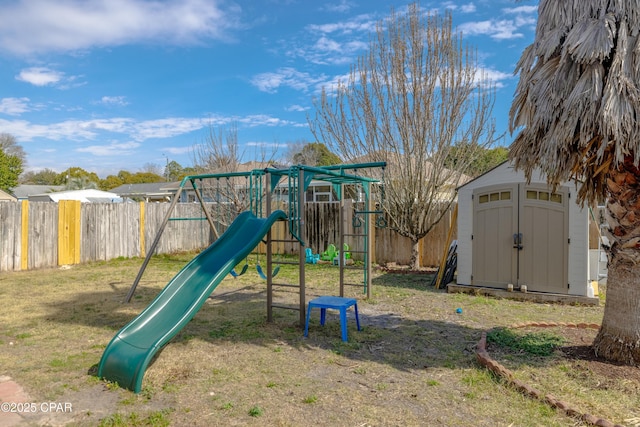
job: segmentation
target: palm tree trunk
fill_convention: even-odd
[[[596,355],[612,361],[633,365],[640,365],[640,288],[639,284],[640,272],[640,265],[632,265],[628,263],[614,261],[609,263],[606,293],[606,302],[604,316],[601,327],[593,345]]]
[[[616,171],[609,171],[607,182],[609,197],[606,208],[610,246],[608,250],[609,259],[605,310],[601,328],[594,342],[593,347],[596,354],[609,360],[639,366],[640,362],[640,170],[633,165],[633,159],[630,155]]]

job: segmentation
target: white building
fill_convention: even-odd
[[[564,183],[554,191],[547,186],[546,181],[539,173],[534,175],[528,184],[522,171],[516,172],[510,163],[506,162],[458,188],[458,249],[457,284],[507,289],[510,283],[516,290],[525,285],[529,291],[581,296],[588,296],[589,280],[589,209],[576,203],[576,190],[574,182]]]
[[[84,190],[79,190],[55,192],[32,195],[29,195],[28,200],[31,202],[57,202],[61,200],[78,200],[84,203],[108,203],[121,202],[124,200],[117,194],[94,189],[82,189]]]

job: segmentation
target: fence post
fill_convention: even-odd
[[[29,236],[29,204],[28,200],[23,200],[21,203],[21,246],[20,250],[21,258],[21,270],[28,270]]]
[[[75,264],[80,264],[80,245],[81,223],[81,202],[74,200],[60,200],[58,203],[58,265]]]
[[[139,233],[140,253],[140,257],[146,257],[145,236],[145,207],[146,205],[144,201],[140,201],[139,204]]]

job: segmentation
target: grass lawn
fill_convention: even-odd
[[[94,377],[103,349],[118,330],[139,313],[194,254],[153,257],[131,303],[122,303],[143,260],[123,259],[57,269],[0,274],[0,376],[8,375],[21,384],[34,402],[72,403],[72,413],[25,415],[26,424],[41,425],[47,416],[50,424],[89,426],[243,425],[296,426],[316,425],[339,426],[571,426],[581,424],[543,403],[526,398],[476,363],[474,350],[483,330],[528,321],[600,323],[604,307],[572,306],[530,303],[451,293],[429,288],[430,275],[374,273],[371,300],[364,299],[362,288],[349,287],[347,296],[358,297],[362,331],[357,331],[351,314],[349,318],[349,342],[342,342],[336,313],[329,312],[325,327],[319,325],[319,312],[314,310],[308,338],[304,338],[297,311],[274,309],[275,322],[266,323],[266,286],[252,265],[244,276],[225,279],[192,321],[160,352],[145,374],[142,393],[135,394]],[[629,398],[630,386],[597,391],[592,379],[573,374],[571,366],[553,352],[549,355],[518,356],[509,368],[525,379],[548,379],[536,382],[579,408],[618,423],[640,415],[637,397]],[[338,293],[338,269],[328,265],[307,265],[307,298]],[[283,265],[277,278],[279,282],[297,282],[297,266]],[[290,288],[275,293],[275,303],[295,303],[297,296]]]

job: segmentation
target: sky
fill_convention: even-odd
[[[70,167],[79,167],[103,177],[124,170],[135,173],[155,164],[162,168],[169,160],[191,167],[195,149],[206,142],[209,131],[235,127],[244,161],[259,159],[263,151],[285,157],[289,143],[314,141],[307,118],[315,112],[314,101],[324,87],[330,89],[337,81],[344,80],[358,57],[368,50],[368,40],[378,22],[389,15],[392,7],[401,13],[411,1],[381,0],[55,0],[0,0],[0,132],[13,135],[26,152],[26,170],[36,171],[48,168],[60,173]],[[479,65],[496,85],[496,102],[493,112],[499,134],[506,133],[500,144],[507,145],[513,140],[508,131],[508,113],[518,79],[513,73],[523,49],[533,41],[537,14],[537,0],[420,1],[420,7],[426,11],[452,14],[454,26],[463,34],[465,42],[477,49]]]

